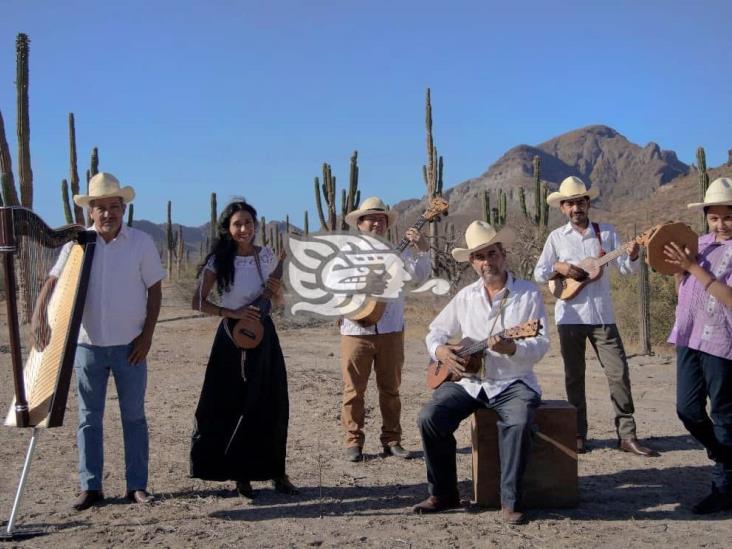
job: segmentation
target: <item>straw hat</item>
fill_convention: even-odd
[[[599,190],[595,185],[588,190],[585,184],[580,178],[573,176],[569,176],[562,181],[558,191],[551,193],[547,198],[547,203],[553,207],[559,207],[562,200],[570,200],[586,196],[591,200],[599,195]]]
[[[345,220],[348,225],[352,227],[357,227],[359,218],[370,213],[381,213],[386,215],[388,220],[388,226],[391,226],[396,220],[398,216],[398,212],[387,209],[387,207],[381,199],[377,197],[369,197],[364,200],[358,209],[353,211],[346,215]]]
[[[471,253],[499,242],[505,245],[511,245],[515,240],[516,236],[514,230],[508,227],[504,227],[497,233],[493,226],[486,222],[482,221],[473,221],[468,227],[465,234],[465,239],[467,248],[453,248],[452,255],[455,260],[459,262],[469,261],[469,257]]]
[[[719,205],[727,205],[732,206],[732,179],[728,178],[717,178],[709,186],[705,194],[703,203],[691,203],[687,205],[687,208],[692,209],[700,209],[708,206]]]
[[[121,187],[119,180],[109,173],[103,172],[99,172],[90,179],[89,184],[89,195],[74,195],[73,199],[76,204],[81,207],[89,207],[90,201],[98,199],[116,197],[120,197],[126,205],[135,198],[135,192],[133,188],[129,186]]]

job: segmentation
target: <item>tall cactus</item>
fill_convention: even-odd
[[[172,223],[172,205],[171,201],[167,201],[167,216],[166,233],[167,255],[167,270],[168,278],[171,279],[172,275],[173,259],[175,246]]]
[[[351,212],[355,210],[360,202],[360,192],[358,189],[358,177],[359,173],[358,160],[358,152],[354,151],[350,159],[349,176],[349,186],[348,191],[343,190],[341,205],[341,230],[348,230],[348,225],[345,220],[346,216]]]
[[[315,176],[314,185],[316,200],[316,206],[321,225],[321,229],[327,231],[334,231],[336,228],[336,196],[335,187],[336,179],[332,174],[331,166],[324,162],[322,167],[323,179],[322,186],[320,185],[318,177]],[[327,218],[324,212],[321,199],[321,189],[327,209]]]
[[[487,190],[483,191],[482,199],[483,213],[483,219],[487,222],[491,224],[497,229],[505,225],[507,218],[507,193],[500,188],[497,188],[497,202],[495,207],[491,207],[490,195],[490,191]]]
[[[16,80],[17,102],[17,127],[19,176],[21,201],[21,205],[32,210],[33,202],[33,175],[31,167],[30,140],[29,99],[28,93],[29,83],[29,71],[28,64],[30,40],[26,34],[18,33],[16,43]]]
[[[267,235],[266,220],[264,216],[262,216],[260,221],[261,241],[262,246],[266,246],[268,245],[270,241],[268,240]]]
[[[212,192],[210,198],[210,217],[209,236],[209,240],[213,243],[217,235],[217,197],[215,192]]]
[[[308,236],[309,232],[309,221],[308,212],[306,209],[304,212],[304,226],[303,231],[305,236]]]
[[[129,204],[128,207],[128,219],[127,224],[128,228],[133,226],[134,208],[134,204]]]
[[[534,222],[536,226],[541,226],[543,206],[541,198],[541,158],[536,154],[533,159],[534,183],[534,191],[535,207]]]
[[[541,182],[541,171],[540,173],[541,160],[538,155],[533,157],[534,179],[534,211],[532,215],[528,210],[526,203],[526,196],[523,187],[519,188],[519,198],[521,210],[526,219],[542,231],[546,230],[548,226],[549,210],[549,206],[546,200],[548,195],[548,187],[545,182]]]
[[[75,131],[75,120],[73,112],[68,114],[69,138],[69,153],[70,177],[69,182],[72,196],[80,194],[77,158],[76,138]],[[84,213],[82,208],[74,203],[73,209],[74,219],[77,224],[84,225]]]
[[[90,157],[90,167],[89,171],[90,175],[90,178],[99,173],[99,168],[98,170],[99,162],[99,155],[97,147],[93,147]]]
[[[2,201],[4,205],[9,206],[19,205],[19,201],[15,185],[12,169],[12,162],[9,147],[6,138],[4,123],[1,111],[0,114],[0,183],[2,187]]]
[[[431,90],[427,87],[425,99],[425,112],[426,146],[427,162],[422,168],[423,177],[426,187],[428,200],[429,199],[442,195],[443,185],[443,170],[444,166],[442,156],[438,155],[437,148],[434,143],[433,132],[433,125],[431,99]],[[433,275],[438,276],[437,245],[437,226],[435,222],[431,220],[429,227],[430,251],[432,270]]]
[[[696,152],[698,169],[698,181],[700,197],[700,201],[703,202],[707,190],[709,185],[709,176],[707,172],[706,158],[704,148],[700,146],[698,147]],[[706,216],[702,210],[700,221],[700,234],[705,234],[708,230]]]
[[[182,226],[178,225],[176,253],[176,278],[180,281],[183,263],[185,262],[185,244],[183,234]]]
[[[70,224],[74,223],[74,219],[72,215],[69,198],[69,186],[67,180],[63,179],[61,183],[62,203],[64,211],[64,215],[66,223]]]
[[[638,260],[640,265],[639,282],[639,331],[640,353],[647,355],[652,354],[651,343],[650,287],[649,269],[645,260],[646,252],[645,247],[641,247]]]
[[[88,195],[89,192],[89,182],[91,178],[99,172],[98,168],[99,162],[99,156],[97,147],[93,147],[90,156],[90,168],[86,172],[86,176],[87,184],[86,189]],[[90,211],[88,211],[87,218],[87,222],[90,226],[92,222]]]
[[[269,239],[270,245],[274,250],[277,254],[279,251],[278,247],[279,241],[278,235],[279,231],[277,231],[276,224],[269,227]]]
[[[484,190],[482,194],[482,204],[483,218],[485,222],[490,223],[491,221],[491,215],[490,194],[490,190]]]
[[[314,177],[314,186],[316,207],[322,230],[327,231],[334,231],[338,230],[336,210],[336,179],[329,164],[324,163],[322,169],[322,185],[318,177]],[[359,171],[357,162],[358,154],[355,150],[350,159],[349,184],[348,190],[341,190],[341,217],[340,230],[347,230],[348,226],[345,221],[346,215],[355,210],[360,200],[360,192],[358,188],[358,175]],[[322,208],[324,200],[326,209]]]

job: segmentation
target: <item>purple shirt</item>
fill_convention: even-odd
[[[676,321],[667,342],[682,346],[727,359],[732,360],[732,310],[721,303],[707,292],[695,277],[687,275],[680,284],[676,314]],[[712,273],[719,282],[732,286],[732,239],[716,243],[714,234],[707,234],[699,237],[699,250],[698,261],[701,266]]]

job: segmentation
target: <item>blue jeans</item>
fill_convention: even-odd
[[[678,416],[690,434],[706,448],[709,458],[715,461],[713,484],[721,493],[732,493],[732,361],[680,345],[677,349],[677,412]],[[706,409],[707,397],[710,402],[710,416]]]
[[[531,434],[535,410],[540,404],[540,396],[520,380],[512,384],[489,401],[482,389],[478,399],[474,398],[457,383],[445,382],[434,391],[432,398],[421,410],[418,417],[418,424],[422,438],[430,494],[439,498],[457,497],[456,444],[454,433],[461,421],[479,409],[485,407],[496,411],[500,419],[497,423],[501,479],[501,504],[513,509],[521,508],[522,480],[531,447]]]
[[[103,419],[109,373],[113,375],[118,395],[124,439],[127,491],[146,489],[148,477],[148,431],[144,408],[144,401],[147,378],[147,366],[145,361],[134,366],[127,361],[133,344],[106,347],[82,345],[77,346],[75,360],[79,413],[79,423],[77,436],[81,490],[102,490],[102,477],[104,460],[103,441]]]

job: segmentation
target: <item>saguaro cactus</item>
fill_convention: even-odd
[[[90,167],[89,171],[90,175],[90,178],[97,174],[99,171],[98,167],[99,165],[99,155],[97,146],[92,148],[90,159]]]
[[[74,223],[74,218],[72,215],[69,198],[69,188],[67,180],[63,179],[61,183],[62,203],[64,211],[64,215],[66,223],[70,224]]]
[[[341,204],[341,230],[348,230],[348,225],[345,220],[347,214],[355,210],[360,200],[360,192],[358,189],[358,182],[359,168],[357,163],[358,159],[358,152],[354,151],[350,159],[349,176],[349,187],[347,192],[343,189]]]
[[[309,233],[309,221],[308,212],[306,209],[304,212],[304,226],[303,228],[304,234],[306,237]]]
[[[698,181],[700,197],[700,201],[703,202],[707,190],[709,185],[709,177],[707,171],[706,160],[704,148],[700,146],[698,147],[696,152],[698,169]],[[708,230],[706,216],[702,210],[700,221],[700,234],[705,234]]]
[[[134,204],[129,204],[128,207],[128,219],[127,224],[128,228],[133,226],[134,208]]]
[[[261,242],[262,246],[266,246],[268,245],[270,241],[268,239],[267,235],[266,220],[264,216],[262,216],[260,222]]]
[[[12,162],[8,144],[6,138],[4,123],[1,111],[0,113],[0,183],[2,187],[2,200],[5,206],[10,206],[19,205],[19,203],[12,170]]]
[[[522,186],[519,190],[519,194],[520,206],[523,214],[530,222],[541,230],[545,230],[548,226],[549,208],[547,201],[548,189],[546,183],[541,181],[540,169],[541,161],[539,155],[533,157],[534,179],[534,196],[535,208],[533,214],[527,211],[525,191]]]
[[[437,149],[434,143],[433,132],[433,125],[430,88],[427,87],[425,101],[426,152],[427,154],[427,162],[423,167],[423,178],[426,186],[428,200],[442,194],[443,186],[443,170],[444,166],[442,156],[438,155]],[[429,225],[430,251],[432,270],[434,276],[438,276],[437,247],[437,227],[435,222],[431,221]]]
[[[488,190],[484,190],[482,194],[482,202],[483,218],[485,222],[490,223],[491,221],[491,212],[490,197],[490,193]]]
[[[33,175],[31,167],[30,139],[29,102],[28,94],[29,82],[29,71],[28,64],[30,40],[26,34],[18,33],[16,43],[16,80],[17,102],[17,128],[19,173],[21,204],[28,209],[33,207]]]
[[[69,182],[72,196],[80,194],[79,182],[75,129],[75,120],[73,112],[68,114],[69,138],[69,149],[70,177]],[[84,213],[82,208],[74,203],[73,208],[74,221],[78,224],[84,224]]]
[[[652,353],[651,344],[651,326],[650,303],[650,289],[649,270],[645,258],[646,253],[645,247],[641,247],[638,260],[640,265],[639,282],[638,281],[639,291],[639,332],[640,354],[650,355]]]
[[[336,179],[329,164],[324,163],[322,169],[322,186],[318,177],[314,177],[314,186],[316,207],[321,225],[321,230],[328,231],[334,231],[338,229],[336,210]],[[355,150],[351,157],[350,165],[348,190],[341,190],[341,217],[340,230],[347,230],[348,226],[345,221],[346,215],[354,210],[360,200],[360,192],[358,188],[358,166],[357,162],[358,154]],[[325,211],[322,205],[325,200]]]
[[[334,231],[336,226],[336,198],[335,187],[336,179],[332,174],[330,164],[324,163],[322,167],[323,179],[322,188],[320,184],[317,176],[314,180],[314,185],[316,201],[316,206],[321,225],[321,230]],[[327,219],[324,213],[321,198],[321,188],[327,209]]]
[[[214,242],[217,235],[217,197],[215,192],[212,192],[210,198],[210,215],[209,238],[210,242]]]
[[[176,278],[180,281],[183,263],[185,262],[185,246],[182,227],[181,225],[178,225],[177,239],[176,264]]]
[[[97,147],[94,147],[91,152],[90,159],[90,168],[86,172],[87,185],[86,187],[87,195],[89,192],[89,182],[91,178],[99,172],[98,168],[99,162],[99,158],[98,151]],[[87,218],[87,222],[90,226],[92,220],[89,212]]]
[[[172,276],[173,256],[174,258],[175,244],[172,223],[172,205],[171,201],[167,201],[167,222],[166,227],[167,269],[168,277],[170,280]]]

